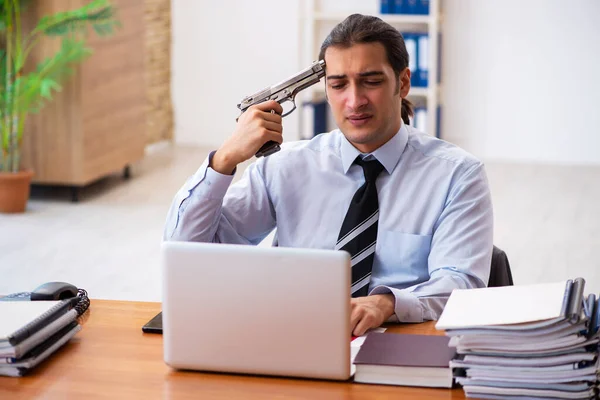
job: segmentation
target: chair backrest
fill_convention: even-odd
[[[490,275],[488,283],[488,287],[511,286],[513,285],[513,280],[508,259],[506,253],[502,250],[495,246],[494,245],[492,254]]]

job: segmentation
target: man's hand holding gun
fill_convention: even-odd
[[[282,134],[283,130],[282,117],[283,107],[274,100],[270,100],[251,107],[239,117],[237,125],[231,137],[227,139],[214,155],[212,159],[211,167],[216,171],[223,174],[232,174],[237,165],[249,159],[267,142],[272,141],[278,144],[282,143],[283,139]],[[276,113],[271,113],[272,109]]]
[[[314,63],[308,68],[300,72],[287,80],[263,90],[251,96],[244,98],[238,106],[242,113],[238,118],[236,128],[230,138],[226,140],[213,156],[210,166],[216,171],[223,174],[232,174],[236,166],[254,156],[267,156],[279,150],[283,139],[282,133],[283,131],[282,118],[296,109],[295,96],[302,90],[318,82],[325,73],[325,64],[323,60]],[[281,103],[289,102],[293,103],[293,108],[285,113]]]

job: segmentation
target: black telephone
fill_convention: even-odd
[[[78,288],[71,284],[63,282],[48,282],[41,285],[31,292],[24,292],[14,293],[1,298],[0,301],[23,301],[54,300],[61,300],[71,298],[78,295]]]

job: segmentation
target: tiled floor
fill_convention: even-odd
[[[84,288],[95,298],[126,299],[160,301],[159,250],[165,216],[172,197],[188,176],[193,173],[207,155],[208,149],[167,146],[155,146],[142,162],[133,166],[133,178],[125,182],[120,175],[112,176],[84,190],[79,204],[72,203],[67,189],[39,188],[34,191],[26,213],[21,215],[0,215],[0,293],[29,290],[46,281],[63,280]],[[600,292],[600,269],[594,253],[600,243],[600,166],[553,166],[486,163],[495,207],[495,243],[508,253],[516,283],[546,282],[580,276],[587,280],[587,291]]]

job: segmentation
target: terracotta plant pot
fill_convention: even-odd
[[[29,198],[30,190],[30,183],[33,176],[33,171],[29,170],[25,170],[16,173],[0,172],[0,212],[5,213],[17,213],[24,212]]]

